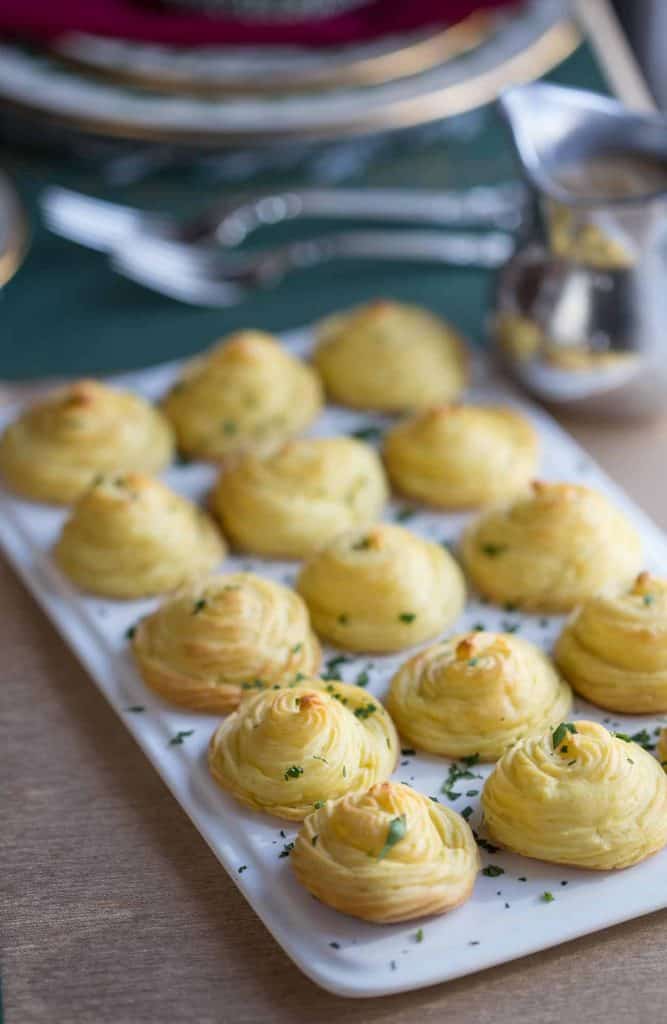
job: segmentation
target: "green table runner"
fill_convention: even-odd
[[[241,186],[201,184],[192,173],[168,171],[126,188],[104,188],[97,173],[70,160],[11,154],[3,160],[13,174],[32,221],[33,241],[26,263],[0,296],[0,379],[104,373],[148,365],[197,351],[225,332],[245,325],[276,330],[297,326],[331,310],[381,295],[424,304],[450,318],[472,341],[482,341],[492,275],[485,271],[396,263],[333,264],[292,275],[275,289],[258,292],[243,304],[228,310],[200,310],[157,295],[113,274],[103,256],[54,237],[39,222],[35,199],[46,184],[60,184],[114,200],[160,210],[184,212],[226,192],[238,191]],[[406,145],[377,158],[360,176],[347,178],[344,184],[456,188],[508,180],[516,175],[509,140],[493,107],[460,118],[461,130],[444,134],[415,148],[406,134]],[[588,46],[583,45],[548,78],[558,82],[607,92],[606,86]],[[253,179],[252,186],[298,185],[299,175],[274,173]],[[270,241],[281,241],[307,229],[303,224],[274,229]],[[326,230],[326,225],[309,223],[307,231]]]

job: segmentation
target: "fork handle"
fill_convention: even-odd
[[[248,259],[248,267],[257,281],[263,284],[273,284],[293,269],[308,267],[338,259],[365,259],[395,261],[411,260],[474,268],[497,268],[508,260],[514,249],[514,240],[510,235],[498,232],[479,234],[458,232],[453,233],[419,230],[389,231],[388,230],[343,232],[295,242],[263,253],[255,253]]]
[[[218,241],[227,246],[239,245],[258,227],[309,217],[336,219],[355,219],[436,224],[444,226],[473,225],[514,229],[520,225],[526,190],[521,185],[508,183],[496,186],[482,186],[453,191],[398,188],[348,189],[307,189],[264,194],[240,203],[230,210],[229,205],[206,212],[199,227],[207,233],[214,232]]]

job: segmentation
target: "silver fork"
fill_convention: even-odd
[[[521,223],[526,192],[518,183],[495,186],[482,186],[460,191],[393,189],[302,189],[271,192],[214,203],[197,216],[181,219],[110,202],[56,186],[46,188],[39,199],[45,224],[55,233],[93,249],[109,252],[130,236],[143,235],[185,243],[216,242],[226,247],[237,246],[259,227],[310,217],[387,221],[456,227],[464,225],[516,229]]]
[[[334,233],[252,253],[223,252],[216,248],[180,243],[157,237],[135,235],[111,251],[111,265],[120,274],[160,293],[190,304],[215,308],[235,305],[255,290],[275,285],[289,272],[336,260],[358,260],[421,261],[464,267],[498,267],[508,259],[514,249],[514,238],[498,231],[480,234],[411,230],[377,230]]]

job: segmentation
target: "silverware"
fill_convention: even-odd
[[[450,266],[495,268],[506,262],[514,246],[514,240],[510,235],[498,232],[478,234],[411,230],[389,231],[378,230],[335,233],[251,253],[223,252],[216,248],[193,245],[140,234],[128,238],[111,253],[111,264],[117,272],[160,293],[190,304],[222,308],[239,303],[253,290],[275,285],[289,272],[336,260],[412,260],[445,264]]]
[[[457,191],[390,189],[303,189],[269,192],[215,203],[199,215],[184,219],[149,212],[84,195],[75,191],[55,186],[45,189],[39,200],[46,226],[56,234],[97,250],[109,252],[130,235],[152,236],[185,243],[215,241],[226,247],[237,246],[259,227],[305,218],[358,219],[451,226],[482,226],[515,229],[521,221],[525,189],[516,183]]]
[[[667,407],[667,121],[663,116],[633,113],[617,102],[588,92],[537,83],[508,90],[498,103],[508,122],[522,170],[533,194],[533,215],[525,219],[523,236],[509,262],[499,273],[492,331],[500,355],[514,376],[537,397],[562,407],[615,418],[648,416]]]

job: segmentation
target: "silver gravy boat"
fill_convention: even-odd
[[[552,405],[610,418],[649,416],[667,408],[667,119],[659,115],[634,113],[615,101],[592,93],[535,82],[509,90],[497,101],[511,131],[522,170],[532,195],[531,209],[515,252],[498,276],[491,330],[500,358],[527,390]]]

